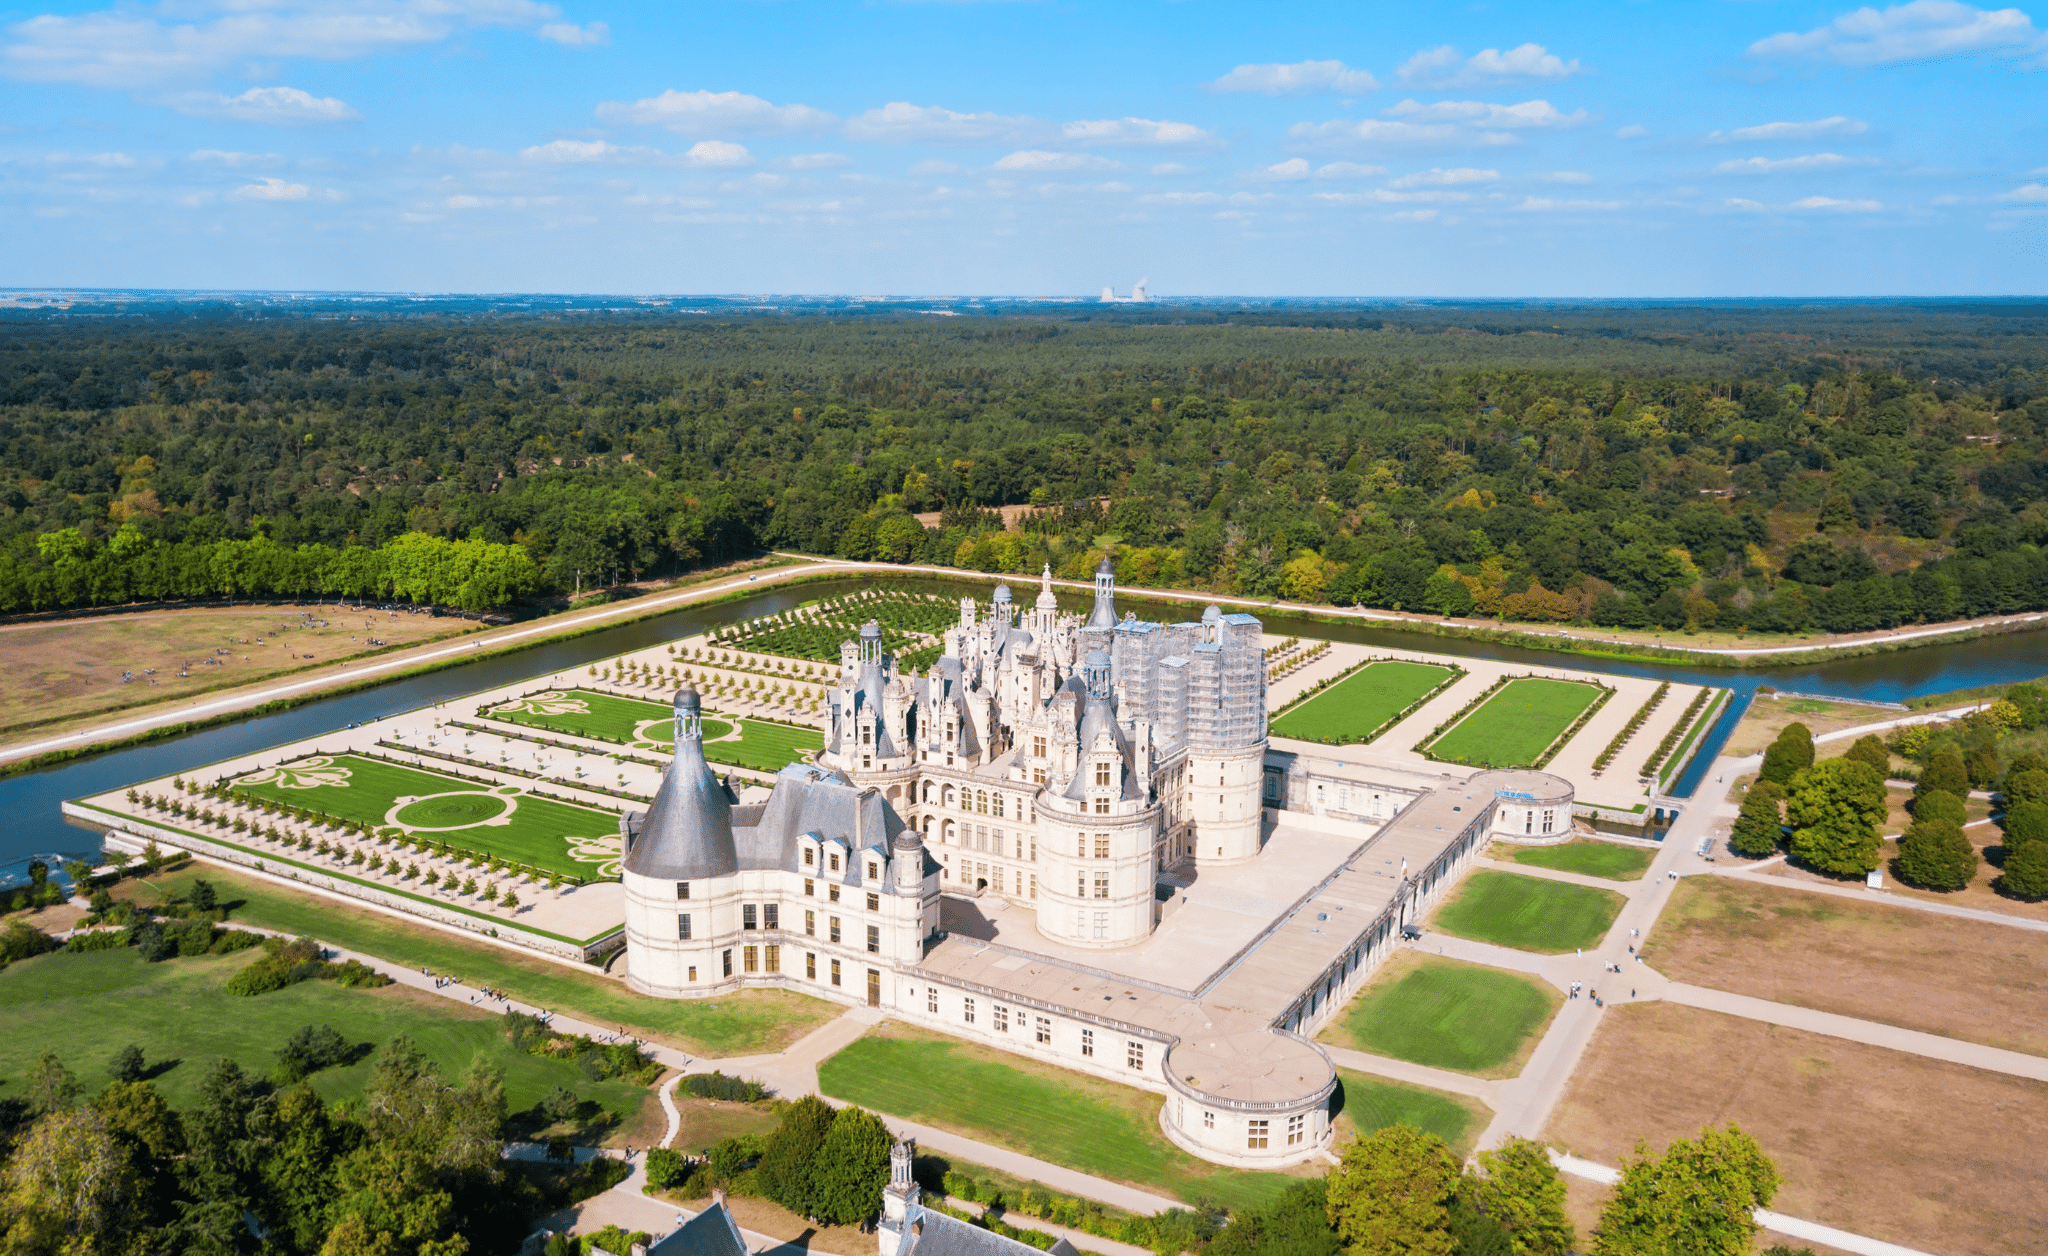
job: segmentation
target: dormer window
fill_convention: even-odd
[[[840,872],[840,856],[835,852],[829,856],[829,870],[833,872]]]
[[[866,875],[869,880],[873,880],[878,878],[878,866],[875,861],[869,860],[866,865]]]
[[[815,865],[815,852],[811,849],[806,847],[803,852],[803,866],[810,867]]]
[[[1095,784],[1099,787],[1106,787],[1111,784],[1110,777],[1111,768],[1107,761],[1098,761],[1095,767]]]
[[[1033,737],[1033,757],[1046,758],[1047,750],[1046,738],[1042,735]]]
[[[865,723],[862,727],[862,743],[871,745],[873,742],[873,726]]]

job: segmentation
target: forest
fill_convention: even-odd
[[[1789,633],[1862,630],[2048,607],[2048,306],[2018,302],[1726,305],[1445,305],[992,314],[980,317],[604,314],[514,317],[138,319],[26,317],[0,323],[0,614],[190,598],[357,596],[481,610],[556,604],[571,591],[672,574],[774,549],[989,572],[1085,576],[1106,553],[1123,583],[1510,621]]]

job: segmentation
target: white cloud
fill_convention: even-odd
[[[1390,182],[1390,187],[1401,188],[1432,186],[1448,186],[1497,181],[1500,177],[1497,171],[1489,169],[1463,168],[1446,169],[1434,168],[1428,171],[1412,173],[1398,177]]]
[[[1829,169],[1876,164],[1873,158],[1852,158],[1830,152],[1819,153],[1778,159],[1755,157],[1724,161],[1714,168],[1715,173],[1756,175]]]
[[[1054,172],[1119,169],[1122,164],[1096,155],[1039,150],[1021,150],[1009,154],[992,163],[995,170],[1014,172]]]
[[[115,152],[106,152],[91,154],[77,154],[61,152],[52,152],[43,159],[51,165],[89,165],[104,168],[132,168],[137,164],[134,158],[125,153]]]
[[[1305,95],[1332,92],[1344,94],[1364,94],[1376,90],[1380,84],[1368,71],[1351,69],[1340,60],[1289,63],[1243,64],[1205,86],[1207,90],[1219,93],[1248,93],[1282,95]]]
[[[335,201],[343,199],[340,193],[331,189],[316,189],[302,183],[289,182],[278,177],[263,177],[256,182],[233,190],[227,194],[229,199],[255,201],[302,201],[312,199]]]
[[[1624,140],[1629,140],[1643,138],[1650,134],[1650,129],[1639,124],[1630,124],[1617,129],[1614,137]]]
[[[1047,135],[1049,127],[1039,119],[990,113],[963,113],[935,106],[919,106],[904,102],[892,102],[880,108],[870,110],[850,120],[845,131],[851,139],[873,142],[901,143],[918,142],[945,144],[979,145],[1026,141]]]
[[[772,164],[781,169],[803,171],[839,168],[852,164],[852,159],[844,154],[833,152],[819,152],[785,156],[774,160]]]
[[[536,32],[540,37],[567,47],[590,47],[610,43],[608,24],[599,20],[585,26],[559,22],[543,24]]]
[[[1202,191],[1204,192],[1170,192],[1149,194],[1140,198],[1142,202],[1172,205],[1210,204],[1219,203],[1224,199],[1219,193]]]
[[[1402,84],[1427,90],[1482,88],[1515,81],[1561,79],[1586,72],[1576,59],[1567,62],[1534,42],[1506,50],[1487,48],[1468,59],[1461,59],[1456,49],[1449,45],[1418,52],[1396,71]]]
[[[1262,167],[1252,172],[1249,177],[1261,181],[1293,181],[1307,179],[1312,176],[1311,164],[1305,159],[1297,157],[1270,166]]]
[[[331,97],[318,97],[297,88],[279,86],[252,88],[237,96],[203,92],[177,93],[162,99],[177,111],[192,116],[278,125],[316,125],[359,120],[360,113],[342,100]]]
[[[1315,198],[1333,204],[1364,204],[1463,203],[1471,200],[1470,193],[1451,191],[1397,191],[1385,189],[1374,189],[1360,192],[1320,192],[1314,194]]]
[[[1178,162],[1167,162],[1154,165],[1149,168],[1149,173],[1158,176],[1184,175],[1196,172],[1194,168]]]
[[[1999,195],[1997,199],[2004,201],[2030,203],[2048,203],[2048,186],[2040,183],[2031,183]]]
[[[1470,146],[1501,146],[1518,142],[1514,136],[1504,132],[1475,131],[1444,123],[1424,124],[1376,119],[1333,121],[1319,124],[1299,123],[1289,129],[1289,137],[1294,143],[1315,146],[1352,145],[1358,144],[1449,147]]]
[[[735,91],[715,92],[704,90],[685,92],[669,89],[660,95],[631,102],[610,101],[601,103],[596,111],[599,118],[643,125],[659,125],[685,135],[740,131],[797,131],[825,129],[837,121],[831,114],[801,104],[777,105],[759,97]]]
[[[754,160],[750,152],[742,145],[726,141],[706,140],[696,143],[682,155],[682,160],[689,165],[708,168],[736,169],[752,165]]]
[[[280,154],[259,154],[211,149],[201,149],[188,154],[188,159],[193,161],[218,163],[232,168],[246,165],[275,163],[283,160]]]
[[[1340,161],[1327,163],[1317,168],[1314,176],[1319,179],[1337,179],[1360,178],[1377,176],[1385,173],[1385,167]]]
[[[1606,200],[1575,200],[1538,197],[1528,197],[1512,209],[1517,212],[1567,212],[1610,211],[1622,208],[1625,202]]]
[[[1962,57],[1982,53],[2018,57],[2048,51],[2048,34],[2035,27],[2027,14],[2016,8],[1985,10],[1954,0],[1916,0],[1880,10],[1866,6],[1807,32],[1782,32],[1754,42],[1747,51],[1752,57],[1812,59],[1853,66],[1872,66]]]
[[[1591,175],[1583,172],[1569,171],[1556,171],[1537,176],[1544,182],[1579,185],[1592,183],[1594,179]]]
[[[1815,195],[1792,202],[1792,208],[1811,211],[1818,210],[1845,212],[1871,212],[1883,209],[1881,202],[1873,200],[1854,200],[1838,199]]]
[[[41,14],[7,28],[10,41],[0,49],[0,69],[13,78],[121,90],[136,90],[229,72],[255,61],[295,58],[336,61],[409,50],[445,40],[461,30],[491,27],[539,30],[555,23],[560,10],[533,0],[164,0],[155,5],[132,5],[72,15]]]
[[[602,140],[586,141],[563,139],[521,150],[520,157],[528,161],[552,164],[586,164],[657,160],[663,156],[658,150],[646,147],[630,147],[614,145]]]
[[[1133,146],[1162,147],[1212,144],[1217,140],[1213,134],[1193,124],[1126,117],[1121,119],[1066,122],[1061,129],[1061,138],[1067,142],[1098,146]]]
[[[924,160],[912,167],[910,173],[914,176],[937,176],[962,174],[967,172],[966,168],[955,163],[939,160]]]
[[[1560,129],[1578,126],[1591,120],[1591,116],[1584,108],[1565,115],[1545,100],[1532,100],[1513,105],[1505,105],[1476,101],[1439,101],[1426,105],[1409,98],[1383,111],[1385,117],[1423,122],[1454,121],[1488,129]]]
[[[1420,209],[1414,210],[1398,211],[1387,216],[1390,221],[1415,222],[1428,222],[1437,218],[1441,212],[1435,209]]]
[[[1860,135],[1868,131],[1868,124],[1857,119],[1836,115],[1810,121],[1780,121],[1723,131],[1717,130],[1706,135],[1707,142],[1718,143],[1806,140],[1826,137]]]

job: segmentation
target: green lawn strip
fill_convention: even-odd
[[[523,793],[511,797],[496,788],[430,771],[345,752],[331,756],[332,765],[349,769],[347,784],[288,788],[276,782],[250,784],[246,777],[233,782],[234,788],[289,806],[302,806],[379,828],[396,823],[430,840],[509,859],[581,879],[595,875],[595,862],[574,859],[565,839],[616,839],[618,832],[618,814]],[[395,799],[408,796],[424,799],[409,805],[393,814]],[[509,806],[513,809],[509,824],[488,824]]]
[[[517,924],[486,912],[465,907],[456,902],[413,892],[353,875],[335,868],[281,856],[274,852],[212,834],[190,833],[194,840],[245,852],[258,860],[258,866],[289,877],[296,869],[462,914],[491,924],[578,946],[587,946],[606,933],[615,932],[617,927],[608,928],[589,938],[579,939],[522,924]],[[177,837],[190,831],[160,819],[150,819],[146,822]],[[82,801],[76,805],[124,820],[132,819],[127,814]]]
[[[1600,689],[1590,684],[1537,677],[1516,678],[1428,746],[1430,755],[1447,761],[1498,766],[1526,766],[1534,763],[1565,729],[1602,694]]]
[[[1446,958],[1408,953],[1399,954],[1321,1035],[1322,1040],[1366,1052],[1488,1078],[1514,1077],[1564,999],[1554,988],[1522,975]]]
[[[667,1000],[638,995],[613,979],[459,937],[368,910],[302,895],[211,865],[140,882],[122,882],[120,892],[132,886],[139,901],[154,902],[156,880],[170,896],[182,894],[196,876],[213,881],[223,900],[235,904],[230,920],[302,935],[410,967],[426,967],[474,986],[487,985],[531,1005],[555,1011],[601,1026],[622,1025],[636,1035],[706,1057],[736,1056],[777,1051],[839,1012],[834,1005],[789,991],[751,991],[712,1000]]]
[[[1434,927],[1448,934],[1523,950],[1553,955],[1596,943],[1602,938],[1626,900],[1614,891],[1545,880],[1504,871],[1482,869],[1472,872],[1462,888],[1434,913]]]
[[[1372,732],[1408,706],[1441,685],[1454,674],[1450,668],[1395,660],[1380,660],[1370,664],[1291,709],[1273,723],[1274,735],[1315,740],[1351,737]]]
[[[815,728],[786,725],[758,719],[739,719],[741,734],[737,740],[709,742],[704,747],[706,758],[712,762],[773,773],[802,758],[804,751],[813,751],[823,748],[823,734]]]
[[[1672,777],[1689,758],[1694,744],[1717,719],[1729,694],[1724,690],[1708,703],[1695,720],[1686,735],[1665,761],[1659,775],[1660,787],[1667,785]]]
[[[1442,1138],[1460,1161],[1470,1153],[1492,1116],[1490,1108],[1470,1097],[1390,1081],[1339,1068],[1341,1107],[1332,1123],[1336,1133],[1335,1151],[1353,1135],[1365,1136],[1392,1124],[1406,1124]]]
[[[10,1032],[0,1038],[0,1095],[17,1095],[38,1053],[47,1045],[77,1074],[89,1096],[109,1081],[107,1065],[130,1042],[142,1048],[147,1067],[170,1066],[153,1080],[173,1107],[190,1107],[215,1060],[228,1057],[258,1077],[267,1077],[277,1062],[275,1052],[300,1027],[330,1025],[352,1043],[382,1046],[403,1033],[452,1081],[478,1059],[503,1070],[507,1107],[515,1113],[532,1107],[555,1086],[564,1086],[627,1122],[652,1098],[646,1089],[618,1081],[590,1082],[573,1061],[528,1055],[511,1049],[497,1015],[408,989],[350,990],[315,979],[251,998],[229,995],[226,980],[262,952],[174,959],[149,965],[132,948],[82,954],[56,952],[12,965],[0,974],[0,1000]],[[312,1077],[314,1087],[328,1102],[360,1098],[375,1062],[375,1054],[346,1067],[327,1070]]]
[[[545,728],[576,736],[628,745],[638,741],[669,745],[673,743],[672,705],[619,696],[593,690],[577,688],[560,691],[564,698],[582,701],[587,711],[538,711],[513,709],[524,703],[542,704],[537,694],[479,709],[478,717],[526,726]],[[731,731],[727,725],[715,731],[707,726],[704,734],[707,738]],[[658,725],[647,729],[644,736],[636,737],[635,730],[650,720]]]
[[[1560,845],[1537,847],[1509,847],[1514,861],[1521,864],[1621,881],[1640,880],[1653,860],[1654,851],[1609,842],[1576,841]]]
[[[1197,1159],[1174,1146],[1157,1127],[1162,1096],[922,1031],[890,1025],[872,1031],[819,1065],[820,1087],[826,1094],[898,1117],[933,1125],[1063,1166],[1188,1201],[1207,1195],[1230,1209],[1268,1205],[1294,1179],[1284,1174],[1229,1169]]]

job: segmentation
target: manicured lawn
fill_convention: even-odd
[[[1394,1082],[1339,1068],[1341,1106],[1333,1122],[1337,1136],[1331,1150],[1338,1152],[1351,1136],[1365,1136],[1389,1125],[1404,1123],[1442,1138],[1460,1161],[1470,1152],[1491,1118],[1491,1111],[1477,1099]]]
[[[1322,1040],[1366,1052],[1491,1078],[1515,1076],[1563,999],[1557,991],[1523,975],[1411,952],[1398,955],[1321,1035]]]
[[[1532,765],[1571,723],[1604,692],[1590,684],[1525,676],[1511,681],[1426,748],[1437,759],[1471,765],[1504,767]]]
[[[1393,660],[1375,661],[1297,706],[1275,721],[1271,730],[1275,735],[1313,740],[1343,741],[1363,737],[1453,676],[1450,668]]]
[[[595,878],[599,866],[618,859],[618,816],[614,813],[533,796],[522,786],[492,787],[430,771],[352,754],[309,757],[237,779],[234,787],[288,806],[302,806],[378,828],[399,827],[409,834],[579,878]]]
[[[1434,914],[1434,927],[1453,935],[1539,953],[1559,953],[1599,942],[1626,900],[1612,891],[1537,879],[1509,872],[1483,869],[1472,872],[1463,888]]]
[[[109,1061],[130,1042],[141,1048],[158,1088],[176,1108],[192,1105],[215,1060],[228,1057],[258,1077],[267,1077],[277,1062],[275,1052],[300,1027],[330,1025],[352,1043],[382,1046],[404,1034],[453,1081],[477,1060],[502,1069],[508,1109],[515,1113],[530,1108],[558,1084],[596,1102],[625,1122],[654,1100],[646,1089],[622,1082],[590,1082],[573,1062],[514,1052],[503,1032],[500,1016],[395,985],[378,990],[349,990],[317,979],[251,998],[227,994],[226,981],[261,952],[144,962],[137,951],[127,949],[84,954],[54,953],[11,965],[0,976],[0,1014],[10,1030],[0,1040],[0,1096],[16,1095],[39,1052],[47,1045],[77,1074],[89,1096],[105,1086]],[[377,1057],[373,1054],[348,1066],[324,1071],[311,1078],[314,1088],[329,1102],[361,1097]]]
[[[823,735],[818,729],[793,726],[753,719],[738,719],[740,734],[736,739],[705,742],[705,753],[708,761],[773,773],[802,758],[804,752],[823,748]]]
[[[826,1094],[900,1117],[945,1128],[1057,1164],[1193,1202],[1204,1194],[1229,1208],[1268,1205],[1293,1179],[1283,1174],[1229,1169],[1194,1158],[1171,1144],[1158,1127],[1161,1096],[918,1030],[888,1024],[872,1031],[819,1065],[820,1087]]]
[[[223,901],[234,904],[231,920],[311,936],[335,945],[505,991],[521,1001],[600,1025],[623,1025],[636,1035],[708,1058],[775,1052],[840,1012],[836,1005],[787,991],[755,991],[709,1000],[666,1000],[637,995],[615,979],[462,938],[383,914],[293,892],[212,864],[164,875],[163,893],[182,895],[196,876],[213,881]],[[123,881],[114,892],[149,904],[162,897],[153,881]]]
[[[1584,841],[1544,847],[1507,847],[1516,863],[1622,881],[1640,880],[1655,857],[1653,851],[1608,842]]]
[[[642,748],[670,749],[674,742],[673,708],[669,705],[578,688],[534,693],[479,712],[484,717]],[[706,718],[703,731],[706,739],[727,736],[733,729],[727,721]]]

